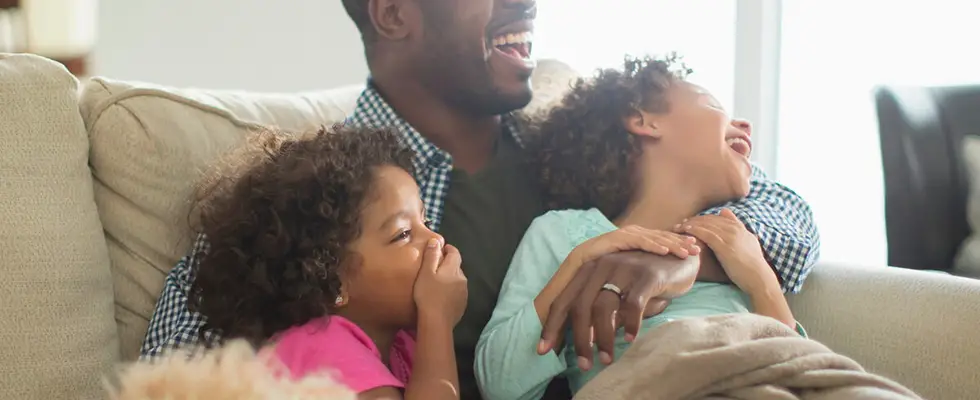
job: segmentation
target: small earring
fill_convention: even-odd
[[[338,295],[335,300],[334,305],[339,307],[344,305],[345,301],[344,297],[342,295]]]

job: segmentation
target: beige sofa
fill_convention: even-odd
[[[239,143],[248,131],[266,123],[295,131],[338,120],[350,111],[360,88],[356,86],[326,91],[280,95],[176,89],[96,78],[81,85],[58,64],[35,56],[1,54],[0,63],[0,353],[0,399],[93,399],[102,397],[101,379],[122,361],[134,360],[166,272],[190,246],[187,218],[189,190],[202,168],[219,153]],[[892,268],[820,264],[799,296],[791,297],[793,308],[814,338],[858,360],[869,369],[898,380],[932,399],[965,399],[980,396],[980,281]],[[568,85],[560,63],[548,62],[537,73],[535,107],[544,107]]]

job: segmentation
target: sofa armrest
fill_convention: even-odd
[[[806,328],[810,337],[859,362],[869,371],[894,379],[927,398],[945,399],[974,398],[980,389],[980,281],[940,273],[884,267],[867,267],[837,263],[822,263],[817,265],[800,294],[788,296],[795,315]]]

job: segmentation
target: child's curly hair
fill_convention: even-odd
[[[240,150],[233,153],[199,185],[191,223],[208,238],[209,246],[195,255],[199,260],[191,287],[189,307],[207,317],[203,331],[210,330],[224,339],[243,338],[257,347],[280,331],[327,314],[339,293],[341,268],[349,253],[347,246],[360,235],[361,212],[372,189],[376,168],[389,165],[413,172],[411,151],[401,146],[395,133],[389,130],[335,126],[332,130],[322,128],[312,134],[292,135],[270,130],[255,133]]]
[[[621,69],[600,69],[592,79],[578,79],[558,106],[541,115],[530,118],[531,164],[538,175],[549,209],[585,209],[595,207],[611,219],[621,214],[632,196],[635,185],[634,172],[640,153],[639,140],[625,129],[624,119],[642,109],[651,112],[666,112],[669,106],[666,96],[667,89],[691,72],[675,53],[662,58],[636,58],[627,56]]]

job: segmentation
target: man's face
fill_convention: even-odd
[[[427,84],[437,89],[445,99],[475,115],[495,115],[523,108],[531,99],[530,77],[535,64],[531,56],[533,21],[536,14],[535,0],[417,0],[421,12],[421,36],[414,49],[418,63],[415,67]]]

